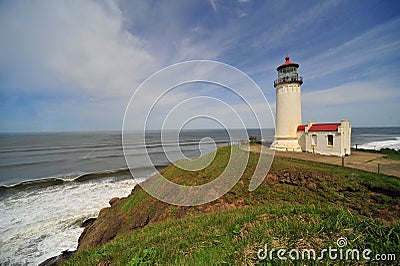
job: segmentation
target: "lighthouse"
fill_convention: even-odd
[[[278,75],[278,79],[274,81],[274,86],[276,90],[276,123],[274,141],[271,146],[271,149],[282,151],[292,151],[301,152],[302,150],[299,144],[297,130],[298,126],[302,124],[301,103],[301,86],[303,82],[303,78],[298,75],[299,64],[290,61],[290,56],[285,56],[285,63],[277,67]]]

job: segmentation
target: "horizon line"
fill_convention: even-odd
[[[91,130],[54,130],[22,131],[0,131],[0,134],[30,134],[51,133],[83,133],[104,132],[102,133],[109,132],[121,132],[122,134],[122,129],[95,129]],[[174,131],[178,130],[183,131],[196,131],[219,130],[227,130],[223,128],[192,128],[188,129],[147,129],[144,131]],[[399,124],[398,126],[391,125],[393,126],[352,126],[352,128],[400,128]],[[136,129],[134,130],[127,130],[130,132],[142,132],[145,130]],[[228,130],[241,130],[243,128],[228,128]],[[259,130],[259,128],[252,128],[250,127],[245,130]],[[274,130],[274,128],[261,128],[261,130]]]

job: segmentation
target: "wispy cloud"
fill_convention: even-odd
[[[254,45],[256,46],[275,47],[278,45],[282,46],[284,40],[289,38],[292,34],[300,31],[309,25],[316,22],[321,18],[323,13],[329,12],[337,5],[342,1],[340,0],[330,0],[326,1],[320,1],[309,7],[297,10],[294,14],[287,14],[285,9],[279,10],[274,11],[282,13],[282,17],[277,17],[277,21],[275,21],[275,25],[271,25],[271,27],[266,28],[266,31],[258,37],[255,38]]]
[[[353,82],[327,89],[310,92],[306,92],[302,94],[303,106],[324,107],[332,105],[336,106],[357,104],[358,103],[379,103],[383,100],[394,99],[400,99],[400,91],[396,87],[390,86],[384,81],[380,80],[381,81],[367,82]]]
[[[320,122],[333,122],[342,119],[350,119],[352,123],[358,126],[369,126],[374,125],[378,120],[380,125],[398,125],[400,121],[399,111],[396,105],[400,100],[400,91],[394,86],[389,85],[385,80],[378,80],[367,82],[352,82],[348,83],[328,89],[310,92],[306,92],[302,94],[303,122],[309,120],[316,120]]]
[[[400,39],[398,34],[394,34],[400,27],[400,19],[395,19],[381,25],[377,26],[362,34],[336,47],[329,49],[323,53],[317,54],[314,57],[302,62],[303,70],[309,80],[316,78],[320,78],[338,71],[342,71],[354,66],[365,64],[372,61],[390,60],[392,56],[396,55],[400,53]]]
[[[210,3],[215,13],[216,12],[217,12],[216,0],[209,0]]]

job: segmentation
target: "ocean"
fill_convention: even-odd
[[[140,153],[143,143],[140,132],[125,145],[125,152],[135,157],[135,180],[127,168],[123,153],[121,132],[71,132],[67,133],[34,133],[0,134],[0,265],[26,265],[37,264],[52,256],[59,255],[62,251],[76,249],[79,236],[83,230],[81,223],[91,217],[96,217],[100,209],[108,206],[110,198],[127,196],[138,182],[145,179],[154,173],[154,168],[142,163],[146,154]],[[195,158],[206,152],[210,152],[217,147],[247,138],[238,133],[230,136],[223,130],[181,131],[178,143],[168,142],[168,150],[177,153],[172,158]],[[357,144],[358,148],[375,149],[387,148],[400,149],[400,127],[393,128],[352,128],[352,147]],[[160,131],[146,132],[146,146],[149,156],[157,169],[162,169],[170,163],[164,153],[160,138]],[[271,142],[273,137],[273,130],[263,130],[264,141]],[[260,136],[259,130],[248,130],[248,135]]]

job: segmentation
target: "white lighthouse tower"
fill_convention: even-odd
[[[271,146],[271,149],[282,151],[292,151],[301,152],[302,150],[299,144],[298,139],[297,130],[298,126],[302,124],[301,103],[301,85],[303,82],[303,78],[298,76],[298,72],[299,64],[290,62],[290,56],[285,56],[285,63],[281,65],[277,68],[278,74],[278,79],[274,81],[274,86],[276,89],[276,124],[274,141]]]

